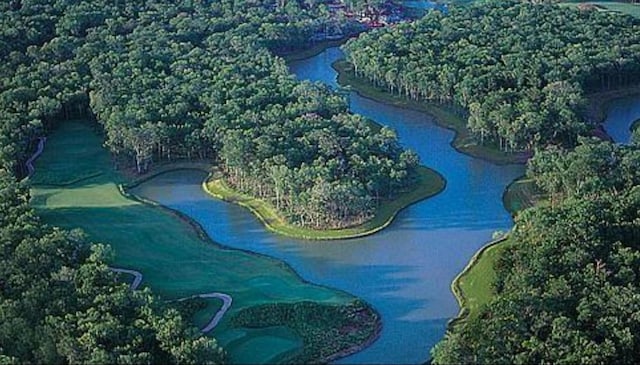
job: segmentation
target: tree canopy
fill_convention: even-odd
[[[214,339],[204,337],[183,318],[177,310],[168,307],[148,290],[132,292],[127,285],[117,283],[115,275],[107,266],[112,254],[106,246],[89,244],[80,231],[66,231],[44,225],[29,206],[29,195],[25,185],[17,182],[6,170],[0,169],[0,315],[0,358],[3,362],[44,363],[220,363],[225,361],[225,355]]]
[[[317,228],[340,228],[358,224],[370,219],[379,201],[412,184],[418,162],[417,154],[402,149],[393,132],[387,129],[378,130],[358,116],[347,113],[345,101],[323,85],[294,81],[283,60],[270,53],[275,38],[286,37],[279,41],[294,48],[306,44],[291,37],[308,38],[309,22],[323,22],[322,8],[289,2],[274,9],[269,1],[248,2],[226,1],[175,5],[165,1],[149,1],[137,5],[99,2],[57,2],[53,4],[6,5],[2,15],[6,24],[44,17],[42,28],[34,28],[33,45],[19,41],[4,48],[9,62],[1,66],[6,77],[0,92],[6,131],[1,151],[8,168],[17,172],[31,141],[62,118],[80,114],[93,114],[104,130],[107,146],[123,166],[133,162],[140,173],[149,169],[154,161],[200,158],[218,162],[229,185],[238,190],[272,202],[291,223]]]
[[[434,351],[434,363],[637,363],[640,359],[640,288],[637,283],[640,272],[639,220],[640,202],[640,169],[640,149],[636,146],[623,146],[584,138],[573,152],[554,147],[537,153],[530,164],[528,173],[544,191],[553,196],[552,204],[528,209],[518,215],[511,239],[515,243],[497,263],[496,295],[479,316],[456,327]]]
[[[480,143],[493,143],[504,151],[526,150],[552,143],[574,146],[578,136],[592,131],[595,121],[585,120],[581,114],[585,93],[630,85],[640,80],[640,20],[621,14],[589,10],[581,11],[544,1],[511,1],[485,1],[467,6],[451,6],[447,14],[434,10],[418,21],[365,33],[347,43],[344,48],[357,76],[366,78],[372,83],[412,99],[449,104],[462,108],[469,129]]]
[[[228,183],[238,189],[273,201],[293,223],[318,227],[338,227],[368,220],[378,199],[391,195],[396,188],[410,184],[418,156],[401,148],[393,131],[376,129],[360,117],[348,113],[343,99],[319,84],[296,82],[282,60],[270,52],[306,46],[314,29],[324,26],[323,8],[296,1],[196,1],[179,3],[158,0],[138,1],[14,0],[0,3],[0,179],[0,362],[47,363],[224,363],[225,355],[216,342],[190,327],[177,310],[161,302],[149,290],[133,291],[118,282],[106,266],[112,254],[108,247],[88,243],[82,233],[45,226],[29,206],[28,186],[19,182],[28,172],[23,165],[38,139],[67,118],[94,117],[121,169],[133,165],[141,172],[151,167],[153,161],[200,158],[219,163]]]

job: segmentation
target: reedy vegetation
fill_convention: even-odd
[[[575,145],[578,135],[590,132],[597,121],[582,120],[583,93],[631,85],[640,79],[640,20],[624,15],[594,11],[580,11],[555,5],[549,2],[484,1],[470,6],[452,6],[448,14],[433,11],[418,21],[366,33],[346,44],[347,60],[353,65],[357,75],[389,90],[412,99],[449,104],[456,107],[467,118],[467,126],[481,144],[490,143],[505,151],[527,150],[553,143],[569,146]]]

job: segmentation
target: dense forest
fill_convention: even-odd
[[[581,139],[573,152],[553,146],[537,153],[530,163],[527,174],[550,196],[550,202],[524,211],[518,215],[511,239],[515,244],[497,262],[496,295],[477,318],[471,319],[454,328],[434,351],[434,362],[440,364],[469,363],[637,363],[640,359],[640,248],[638,240],[640,236],[640,188],[640,149],[639,145],[623,146],[591,139]]]
[[[22,6],[17,2],[5,5],[2,14],[5,34],[0,52],[9,61],[1,66],[4,74],[2,90],[3,124],[2,159],[11,171],[17,172],[31,142],[61,119],[80,114],[94,115],[105,130],[106,144],[121,165],[134,161],[138,172],[145,172],[152,162],[199,158],[219,162],[228,184],[241,191],[271,201],[292,223],[318,228],[338,228],[361,223],[371,218],[379,200],[391,196],[396,189],[410,185],[418,162],[417,154],[401,149],[394,133],[387,129],[375,130],[360,117],[346,113],[346,101],[321,85],[295,82],[282,60],[268,50],[279,42],[293,45],[307,44],[291,38],[295,34],[308,38],[307,24],[318,10],[306,10],[289,1],[285,7],[269,2],[226,1],[189,5],[176,5],[160,1],[147,1],[144,5],[103,2],[58,2],[53,5],[35,2]]]
[[[593,130],[596,121],[585,120],[581,115],[585,93],[589,93],[632,85],[640,79],[640,21],[629,16],[592,10],[579,11],[548,2],[485,1],[468,6],[454,6],[445,14],[434,10],[418,21],[365,33],[347,43],[345,50],[357,76],[368,79],[371,83],[412,99],[448,104],[459,110],[467,119],[467,126],[481,144],[494,144],[504,151],[528,150],[551,143],[574,146],[578,136]]]
[[[185,2],[184,6],[158,0],[136,2],[122,1],[16,0],[0,3],[0,178],[0,363],[216,363],[225,361],[225,355],[213,339],[204,337],[184,320],[179,311],[164,304],[148,290],[132,292],[107,269],[112,254],[107,247],[89,243],[81,233],[45,226],[29,206],[28,183],[19,181],[28,173],[23,163],[33,151],[37,140],[68,118],[95,117],[118,167],[146,171],[154,161],[201,158],[219,163],[229,183],[236,188],[274,201],[295,223],[325,227],[356,223],[369,217],[378,199],[392,194],[393,189],[410,183],[417,156],[401,149],[393,131],[372,129],[362,118],[346,113],[345,101],[320,85],[295,82],[282,60],[269,53],[308,45],[310,33],[322,25],[322,7],[311,8],[301,2],[243,1]]]
[[[65,231],[43,225],[29,205],[29,190],[6,170],[0,168],[0,283],[0,363],[39,363],[43,364],[62,363],[223,363],[226,356],[214,339],[205,337],[189,324],[177,310],[168,307],[147,289],[143,291],[131,291],[127,285],[117,283],[115,275],[107,266],[112,254],[106,246],[90,245],[79,231]]]

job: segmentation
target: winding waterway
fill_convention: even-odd
[[[412,206],[401,212],[391,226],[379,233],[365,238],[345,241],[311,242],[283,237],[269,232],[247,209],[210,198],[200,187],[204,173],[183,171],[161,175],[140,186],[135,193],[181,211],[199,222],[213,239],[221,244],[269,255],[286,261],[306,280],[344,290],[362,298],[374,306],[382,316],[383,328],[380,338],[367,349],[339,361],[343,363],[421,363],[428,359],[430,348],[442,338],[448,320],[456,315],[459,308],[450,289],[451,282],[477,250],[490,239],[493,231],[510,229],[513,221],[503,207],[501,199],[505,187],[523,172],[523,167],[517,165],[499,166],[458,153],[450,145],[454,132],[436,126],[428,115],[379,103],[351,93],[350,109],[396,130],[402,143],[419,154],[423,163],[443,174],[448,183],[445,191],[435,197]],[[315,57],[290,64],[290,69],[298,78],[320,81],[336,88],[336,74],[330,64],[343,56],[339,49],[331,48]]]

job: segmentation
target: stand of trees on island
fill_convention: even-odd
[[[490,363],[588,363],[627,364],[640,362],[640,220],[640,149],[639,145],[623,146],[591,139],[583,139],[573,152],[554,146],[537,153],[530,163],[527,174],[550,198],[549,204],[528,209],[519,214],[510,240],[514,243],[497,262],[495,286],[497,293],[479,314],[455,327],[433,351],[435,364]]]
[[[226,182],[237,190],[271,201],[290,222],[302,226],[326,229],[353,226],[370,219],[379,201],[412,184],[418,156],[401,148],[394,133],[386,128],[373,128],[360,117],[347,113],[345,101],[322,85],[296,82],[281,59],[272,55],[268,49],[275,38],[295,35],[319,11],[291,5],[273,8],[273,3],[226,1],[187,5],[176,5],[161,1],[149,1],[143,5],[120,5],[107,2],[82,2],[72,5],[32,5],[28,8],[15,3],[6,5],[5,24],[15,24],[4,38],[3,56],[7,59],[3,99],[8,107],[4,127],[12,132],[3,152],[13,171],[17,171],[30,142],[64,116],[79,112],[94,115],[104,129],[107,146],[121,163],[135,162],[138,172],[145,172],[154,161],[201,158],[219,162]],[[28,36],[20,40],[16,30],[24,30]],[[297,44],[295,40],[287,38],[285,43]]]
[[[283,62],[268,51],[308,44],[307,25],[319,16],[318,11],[289,0],[282,8],[269,1],[208,1],[179,3],[157,0],[140,2],[110,1],[14,0],[0,3],[0,169],[0,363],[220,363],[227,359],[217,343],[189,326],[178,311],[161,302],[148,290],[131,292],[125,284],[117,284],[105,263],[111,258],[108,248],[88,243],[82,234],[45,226],[30,207],[27,184],[19,182],[27,173],[23,163],[33,151],[37,140],[65,119],[94,116],[117,163],[144,172],[154,161],[201,158],[219,162],[228,183],[239,190],[270,200],[297,224],[326,228],[355,224],[370,217],[377,201],[410,183],[418,157],[400,147],[393,131],[373,128],[360,117],[346,113],[345,101],[320,85],[295,82]]]
[[[477,138],[478,142],[494,144],[504,151],[528,150],[551,143],[558,143],[567,146],[575,145],[577,136],[593,130],[595,121],[583,120],[580,111],[584,104],[584,94],[632,85],[640,80],[640,20],[616,13],[593,11],[580,11],[548,2],[484,1],[473,5],[452,7],[446,15],[434,10],[418,21],[365,33],[345,44],[347,59],[353,66],[356,74],[390,91],[413,99],[448,104],[460,109],[467,120],[467,127]]]

